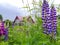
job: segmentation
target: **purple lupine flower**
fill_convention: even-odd
[[[46,30],[46,8],[50,6],[46,3],[46,0],[43,0],[42,11],[42,16],[43,26]],[[48,5],[47,7],[45,6]]]
[[[47,1],[45,0],[43,0],[42,11],[42,19],[44,31],[44,33],[48,34],[52,34],[52,33],[55,34],[56,34],[57,22],[57,18],[56,11],[54,7],[55,6],[53,6],[50,11],[49,6],[49,5]],[[55,33],[53,33],[53,32],[54,32]]]
[[[47,1],[45,0],[43,0],[42,11],[42,19],[44,31],[44,33],[48,34],[51,33],[52,28],[51,30],[52,27],[51,24],[50,14],[49,9],[49,5]]]
[[[51,20],[52,26],[52,31],[54,34],[55,35],[56,34],[57,26],[57,19],[56,10],[54,6],[52,6],[50,16],[51,14],[51,18],[52,22]]]
[[[0,22],[0,36],[4,35],[4,23],[2,22]]]
[[[4,36],[4,40],[7,40],[8,38],[8,29],[5,29],[4,24],[3,22],[0,22],[0,36]]]

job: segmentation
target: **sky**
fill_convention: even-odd
[[[23,5],[22,0],[0,0],[0,14],[2,14],[4,20],[8,19],[13,20],[15,20],[13,19],[17,16],[24,16],[28,15],[27,11],[28,10],[21,8],[27,4],[27,0],[24,0],[24,4]],[[54,4],[59,4],[60,4],[60,1],[58,0],[54,0]],[[30,3],[30,5],[32,9],[32,4],[31,6],[32,0],[28,0],[29,5]],[[49,4],[50,3],[51,4],[53,0],[50,0]],[[35,0],[37,1],[39,0]],[[58,2],[59,3],[57,3],[57,2]]]

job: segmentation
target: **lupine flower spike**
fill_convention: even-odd
[[[53,38],[55,38],[57,27],[57,19],[56,10],[54,6],[53,5],[51,9],[49,9],[49,5],[47,1],[45,0],[43,0],[42,9],[42,19],[43,25],[44,33],[49,35]]]
[[[47,1],[45,0],[43,0],[42,11],[42,19],[44,31],[45,34],[47,34],[51,33],[51,22],[49,9],[49,5]]]
[[[54,37],[56,35],[57,27],[57,19],[56,10],[54,6],[51,7],[51,12],[50,10],[51,14],[50,12],[51,17],[52,29],[52,36]]]
[[[4,26],[4,22],[2,20],[0,23],[0,37],[5,36],[5,37],[3,38],[7,40],[8,32],[5,28]]]
[[[5,35],[4,24],[3,22],[0,22],[0,36]]]

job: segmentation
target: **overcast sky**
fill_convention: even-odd
[[[23,6],[22,0],[0,0],[0,14],[2,14],[5,21],[5,19],[15,20],[13,19],[17,16],[16,15],[20,16],[24,16],[28,14],[26,10],[21,8],[27,4],[27,0],[24,0],[24,4]],[[60,4],[60,1],[59,0],[55,0],[54,3],[55,4]],[[29,3],[32,8],[31,2],[32,4],[32,0],[28,0]],[[52,3],[53,0],[49,0],[51,1],[48,3]],[[39,0],[37,0],[37,1],[38,1]]]

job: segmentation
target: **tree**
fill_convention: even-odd
[[[5,23],[7,27],[8,27],[12,26],[12,22],[8,19],[4,21],[6,22]]]
[[[1,14],[0,15],[0,20],[3,20],[3,18]]]

